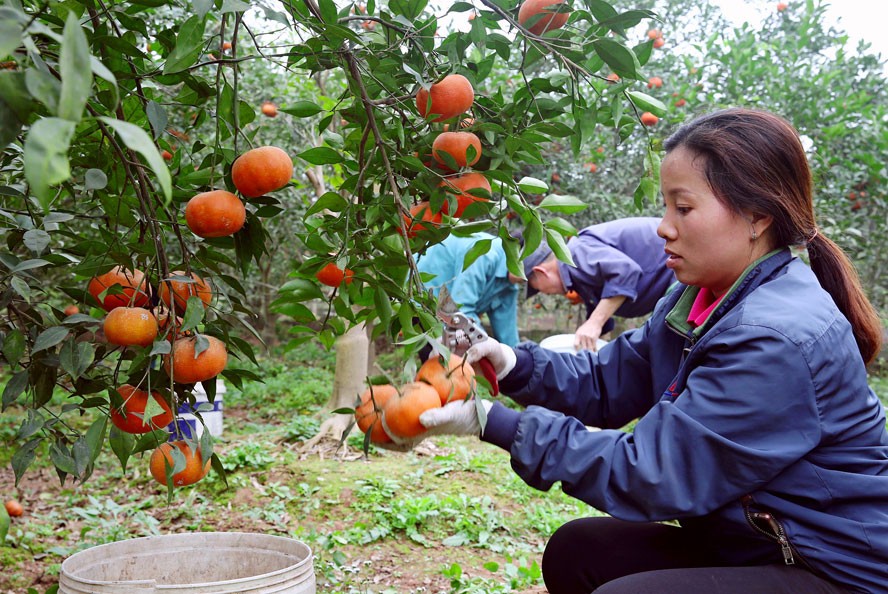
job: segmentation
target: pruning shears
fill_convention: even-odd
[[[461,312],[449,293],[446,286],[442,286],[438,298],[438,304],[436,314],[439,320],[445,324],[445,341],[452,352],[462,357],[470,346],[488,339],[488,334],[475,320]],[[490,386],[494,397],[499,393],[498,382],[493,364],[486,358],[482,358],[477,362]]]

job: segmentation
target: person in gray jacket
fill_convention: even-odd
[[[680,285],[661,300],[643,327],[624,333],[597,352],[555,353],[526,342],[513,349],[490,339],[471,346],[465,357],[471,363],[487,357],[497,371],[501,390],[526,408],[520,411],[484,400],[482,416],[471,403],[455,402],[420,416],[429,434],[476,435],[509,451],[513,470],[532,486],[545,490],[560,482],[562,490],[611,516],[573,520],[558,529],[548,542],[542,561],[543,576],[550,594],[625,593],[835,593],[888,591],[888,436],[884,409],[867,383],[866,365],[880,352],[882,327],[846,254],[817,227],[813,208],[811,171],[796,130],[782,118],[764,111],[734,108],[708,114],[687,123],[666,141],[660,179],[665,211],[658,230]],[[792,254],[792,246],[805,246],[810,266]],[[621,429],[637,418],[632,432]]]

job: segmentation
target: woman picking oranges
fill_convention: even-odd
[[[564,491],[611,516],[577,519],[559,528],[548,542],[541,565],[550,594],[650,592],[793,593],[885,592],[888,555],[888,441],[885,413],[867,383],[866,366],[880,350],[881,326],[848,258],[817,226],[813,209],[811,173],[797,133],[786,121],[765,111],[730,109],[703,116],[683,126],[666,141],[660,181],[666,210],[657,230],[680,285],[662,299],[643,328],[628,331],[596,352],[554,353],[527,342],[513,349],[490,338],[469,348],[465,359],[471,363],[485,357],[497,368],[500,390],[528,408],[521,412],[489,403],[483,435],[474,410],[458,402],[424,413],[419,420],[437,433],[474,434],[511,452],[512,468],[530,485],[546,490],[559,481]],[[791,246],[804,246],[811,265],[792,255]],[[619,429],[637,417],[632,433]],[[607,428],[589,432],[586,425]]]

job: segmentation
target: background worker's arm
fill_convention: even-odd
[[[579,350],[584,349],[595,351],[597,342],[602,332],[603,325],[608,321],[627,298],[624,294],[611,297],[602,299],[598,302],[586,322],[579,326],[575,335],[575,348]]]

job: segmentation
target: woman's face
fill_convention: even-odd
[[[667,266],[674,271],[678,280],[685,284],[708,288],[720,297],[727,291],[749,264],[769,251],[765,235],[767,225],[763,222],[753,223],[752,217],[745,217],[727,208],[716,198],[705,177],[704,170],[705,160],[683,146],[668,153],[661,166],[661,189],[664,200],[665,212],[657,233],[666,240]],[[752,240],[754,228],[758,236]]]

